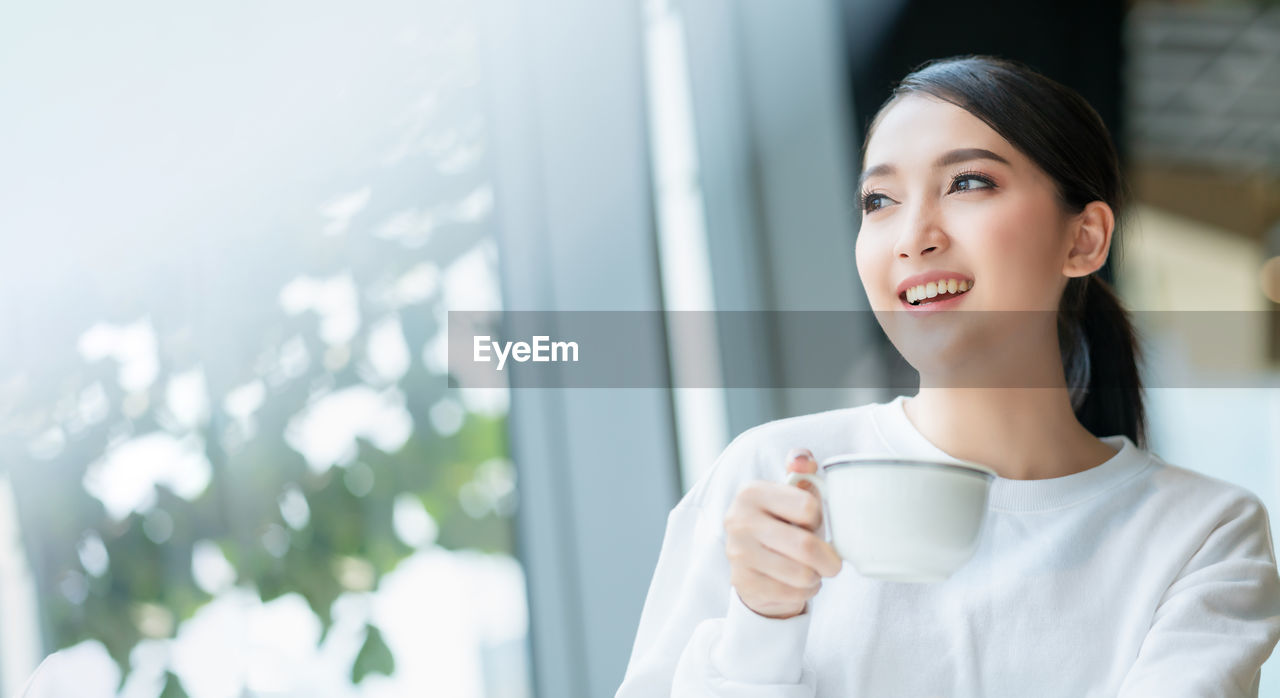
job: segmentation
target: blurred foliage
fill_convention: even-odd
[[[389,648],[382,639],[380,631],[372,625],[367,625],[366,630],[366,639],[354,662],[351,674],[352,683],[359,684],[369,673],[379,673],[390,676],[394,671],[394,659]]]
[[[301,594],[328,633],[333,603],[343,592],[368,590],[414,551],[394,533],[394,501],[405,494],[418,498],[438,526],[437,546],[511,552],[513,501],[479,512],[459,497],[482,464],[507,457],[505,416],[466,411],[458,429],[437,430],[429,416],[433,407],[457,398],[450,377],[430,371],[421,356],[430,342],[444,332],[445,285],[439,281],[456,260],[491,243],[494,231],[486,209],[470,217],[438,213],[488,197],[487,158],[459,159],[458,153],[483,153],[483,99],[473,71],[475,47],[445,22],[438,30],[426,25],[403,65],[449,65],[442,75],[422,70],[378,78],[395,86],[397,103],[385,101],[387,132],[356,128],[314,146],[317,161],[267,192],[238,192],[231,204],[171,213],[163,233],[105,240],[86,230],[70,240],[31,236],[31,248],[9,262],[51,270],[16,287],[0,279],[0,302],[21,297],[39,301],[0,307],[0,322],[8,323],[0,350],[0,469],[7,470],[18,498],[20,526],[37,586],[46,652],[91,639],[100,641],[128,677],[132,649],[143,639],[171,637],[211,596],[196,583],[192,562],[197,542],[212,541],[223,551],[239,585],[255,589],[265,602],[291,592]],[[116,522],[84,485],[90,466],[123,442],[156,433],[199,440],[212,471],[208,487],[191,501],[157,484],[155,506]],[[360,438],[354,460],[315,470],[285,439],[291,420],[324,398],[352,385],[402,396],[414,427],[403,447],[389,453]],[[144,390],[125,390],[116,359],[86,361],[76,344],[98,322],[121,326],[145,320],[154,331],[158,373]],[[352,337],[335,341],[318,312],[287,313],[280,301],[282,289],[297,278],[332,279],[349,275],[358,291],[358,325]],[[369,357],[372,327],[398,320],[411,362],[406,373],[391,380],[377,374]],[[209,409],[197,425],[182,425],[167,402],[170,378],[195,371],[202,375]],[[395,668],[380,631],[371,625],[350,673],[354,681]],[[356,191],[368,197],[337,234],[327,230],[322,203]],[[227,410],[227,394],[259,380],[266,394],[248,422]],[[77,549],[93,534],[102,540],[109,562],[100,575],[86,568]],[[282,514],[280,498],[293,488],[304,497],[310,517],[295,530]],[[409,220],[432,220],[429,235],[399,237],[379,234]],[[99,391],[106,397],[106,414],[85,418],[84,397]],[[397,285],[411,276],[432,280],[419,295],[396,294]],[[305,368],[287,371],[285,353],[305,346]],[[165,681],[164,698],[184,694],[172,672]],[[371,486],[351,486],[354,467],[371,474]]]
[[[9,423],[28,425],[24,430],[7,429],[4,456],[19,502],[20,523],[41,597],[42,618],[51,651],[93,638],[102,642],[127,676],[131,649],[154,630],[139,613],[140,604],[171,616],[168,636],[211,597],[196,584],[192,568],[193,548],[202,539],[216,542],[234,569],[237,583],[256,588],[264,602],[295,591],[305,598],[328,632],[333,601],[350,589],[340,572],[354,560],[371,570],[374,583],[414,551],[396,536],[392,520],[394,500],[404,492],[417,497],[438,526],[437,544],[447,548],[512,552],[511,510],[491,509],[479,518],[464,510],[458,495],[485,461],[507,458],[505,417],[466,412],[456,433],[437,434],[426,415],[449,391],[445,376],[430,375],[418,359],[394,386],[402,391],[415,428],[400,450],[389,454],[360,438],[355,462],[315,473],[284,438],[289,419],[342,387],[367,384],[354,369],[367,345],[366,322],[349,348],[351,362],[334,372],[315,360],[307,372],[273,386],[253,416],[257,428],[247,437],[217,399],[254,376],[244,346],[280,344],[294,319],[245,313],[236,325],[205,329],[205,337],[180,350],[171,339],[192,331],[186,317],[150,316],[161,338],[159,352],[168,359],[146,395],[150,409],[131,419],[119,408],[128,398],[107,373],[110,360],[91,365],[51,356],[60,369],[42,373],[33,364],[9,383],[22,385],[25,401],[10,407]],[[186,436],[163,419],[166,377],[197,366],[204,368],[211,405],[208,422],[196,430],[213,473],[207,489],[190,502],[157,484],[155,507],[116,522],[83,485],[89,465],[124,440],[159,431]],[[72,434],[50,401],[79,394],[95,382],[106,388],[111,416]],[[391,673],[391,655],[373,626],[351,672],[357,681],[369,672]],[[76,550],[90,531],[102,539],[110,563],[99,577],[85,568]],[[418,337],[410,355],[419,357],[425,337],[439,331],[430,313],[401,311],[406,334]],[[302,493],[309,513],[305,527],[292,529],[282,515],[280,498],[292,486]],[[57,455],[39,461],[31,456],[26,444],[52,427],[68,435]],[[209,293],[250,306],[270,305],[274,292],[261,297],[223,287]],[[370,254],[362,271],[373,278],[402,272],[407,259],[389,264]],[[147,520],[165,516],[172,524],[166,538],[147,535]],[[354,466],[369,469],[372,486],[353,488],[346,476]],[[264,539],[270,531],[287,532],[288,548],[278,557]],[[291,327],[306,334],[312,357],[326,354],[312,327]],[[386,309],[365,307],[368,314],[385,318]],[[179,695],[171,677],[165,695]],[[182,329],[166,332],[165,319]]]
[[[159,698],[186,698],[186,692],[181,688],[181,683],[177,676],[170,672],[166,672],[165,683]]]

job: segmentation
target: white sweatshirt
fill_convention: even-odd
[[[1280,586],[1266,509],[1256,496],[1240,487],[1166,463],[1119,435],[1102,439],[1118,453],[1097,467],[1065,477],[1037,480],[994,479],[979,547],[972,559],[945,582],[929,584],[883,582],[861,576],[848,561],[836,577],[828,578],[802,614],[788,619],[769,619],[748,609],[733,590],[724,545],[723,518],[740,485],[754,479],[782,481],[789,449],[808,447],[818,460],[846,452],[872,452],[955,461],[926,439],[906,417],[901,396],[891,402],[836,410],[769,422],[740,434],[669,514],[667,528],[619,698],[704,696],[792,698],[833,697],[1126,697],[1257,696],[1261,667],[1280,638]]]

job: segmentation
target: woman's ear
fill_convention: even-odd
[[[1110,206],[1101,201],[1093,201],[1086,205],[1083,211],[1072,217],[1071,228],[1071,244],[1063,269],[1063,274],[1068,277],[1083,277],[1096,271],[1102,267],[1108,257],[1115,220]]]

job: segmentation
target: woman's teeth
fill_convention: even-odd
[[[907,289],[906,294],[906,300],[913,305],[942,294],[956,294],[963,293],[969,290],[970,284],[967,280],[955,279],[949,279],[936,282],[932,282]]]

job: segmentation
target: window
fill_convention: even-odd
[[[218,4],[196,10],[157,3],[132,8],[31,6],[0,25],[0,83],[6,96],[4,144],[0,322],[0,433],[14,509],[0,500],[1,580],[29,576],[29,584],[0,585],[0,608],[21,607],[23,588],[40,610],[18,626],[7,613],[0,653],[4,692],[14,695],[37,658],[35,642],[76,668],[77,695],[128,696],[371,695],[530,696],[525,576],[515,552],[516,471],[507,449],[507,392],[455,390],[444,377],[445,310],[499,307],[495,206],[480,21],[472,3],[315,4],[292,1],[264,5]],[[27,560],[14,554],[20,530]]]

